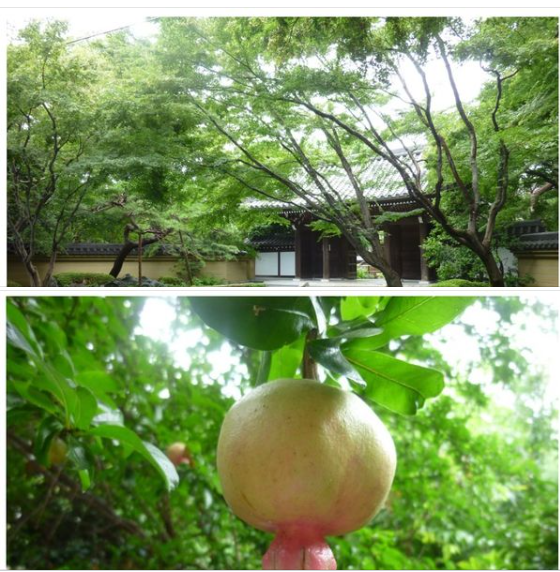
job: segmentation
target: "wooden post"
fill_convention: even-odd
[[[430,273],[428,265],[425,257],[423,251],[423,244],[428,234],[428,226],[422,217],[418,217],[419,238],[420,258],[420,267],[421,281],[426,282],[430,282]]]
[[[295,272],[296,278],[300,279],[303,277],[302,254],[302,232],[301,225],[297,223],[295,231]]]
[[[328,238],[323,238],[322,241],[323,266],[323,279],[327,281],[330,277],[330,242]]]
[[[386,225],[383,229],[384,233],[384,237],[383,246],[385,259],[391,264],[392,259],[391,236],[388,230],[388,229]]]

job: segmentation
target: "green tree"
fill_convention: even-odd
[[[503,91],[500,107],[496,109],[496,87],[491,81],[485,85],[476,103],[468,109],[476,126],[481,148],[478,159],[484,197],[492,191],[483,185],[493,182],[492,173],[496,172],[498,156],[494,142],[495,122],[500,124],[509,153],[508,164],[509,187],[507,200],[496,218],[495,245],[508,247],[515,241],[507,234],[507,227],[521,217],[538,217],[544,220],[549,230],[558,229],[557,203],[558,177],[558,114],[557,21],[553,19],[531,18],[491,18],[479,22],[454,49],[457,60],[478,62],[490,76],[508,79],[497,86]],[[467,276],[480,278],[484,270],[479,261],[465,249],[454,245],[439,228],[428,240],[425,248],[444,278]],[[462,124],[450,117],[445,122],[444,130],[461,165],[468,161],[469,149],[465,130]],[[459,198],[448,193],[443,199],[449,212],[456,218],[464,218]],[[452,259],[465,261],[454,268],[446,267]],[[492,116],[493,122],[486,120]]]
[[[207,120],[227,140],[226,155],[216,166],[252,193],[299,206],[338,228],[366,261],[381,269],[389,285],[400,286],[400,278],[386,261],[378,234],[382,223],[403,216],[390,212],[372,213],[363,193],[365,185],[381,185],[380,181],[364,181],[364,166],[379,158],[452,242],[470,250],[481,262],[493,286],[504,286],[504,278],[496,256],[496,226],[499,215],[516,205],[522,178],[539,178],[551,189],[557,179],[553,167],[558,145],[556,110],[557,44],[555,19],[532,19],[480,20],[469,26],[459,19],[431,18],[388,18],[384,20],[361,18],[254,18],[250,19],[178,20],[163,21],[162,43],[183,89]],[[490,79],[479,101],[468,104],[461,99],[455,78],[460,61],[477,57],[487,70]],[[425,71],[428,61],[435,56],[441,63],[455,102],[453,111],[440,112],[433,106],[432,80]],[[550,154],[541,162],[538,147],[522,148],[528,132],[517,125],[536,126]],[[429,175],[427,185],[415,148],[406,141],[411,134],[427,142]],[[352,199],[342,199],[331,181],[333,171],[344,175],[353,191]],[[410,78],[400,71],[405,63],[412,65],[423,96],[414,95]],[[403,101],[406,107],[398,113],[387,111],[387,102]],[[547,79],[533,83],[530,90],[525,89],[538,68]],[[185,65],[185,53],[190,54],[189,65]],[[546,105],[535,114],[542,100]],[[397,143],[405,152],[396,152]]]
[[[207,186],[218,184],[206,169],[203,174],[199,164],[199,155],[214,143],[207,133],[202,132],[193,106],[177,97],[163,73],[150,42],[134,40],[127,32],[114,33],[90,42],[70,39],[65,23],[55,22],[42,26],[37,22],[24,29],[9,50],[9,241],[24,264],[33,285],[49,285],[58,253],[71,241],[124,242],[111,272],[116,276],[128,254],[142,241],[144,248],[166,241],[172,250],[198,257],[200,251],[229,256],[241,249],[243,237],[236,224],[236,212],[225,201],[207,200]],[[49,266],[42,282],[34,262],[37,254],[49,256]],[[145,255],[155,250],[146,248]]]
[[[236,203],[219,191],[224,187],[215,170],[202,163],[204,158],[217,153],[216,135],[201,124],[200,115],[191,101],[182,97],[183,89],[168,73],[158,46],[146,41],[135,41],[128,33],[111,34],[93,46],[102,62],[105,75],[102,81],[111,86],[110,99],[105,106],[109,128],[99,148],[107,175],[107,184],[87,202],[91,214],[80,222],[79,233],[86,237],[97,236],[100,240],[123,241],[123,246],[110,272],[117,277],[127,255],[142,242],[143,247],[153,245],[148,253],[165,243],[167,250],[179,256],[185,269],[184,278],[190,285],[196,267],[205,259],[230,258],[246,248],[243,242],[253,226],[257,226],[264,216],[258,214],[250,218],[246,213],[240,213]]]
[[[25,267],[33,286],[49,285],[58,251],[70,233],[73,220],[86,195],[97,184],[99,172],[95,148],[104,128],[103,120],[98,111],[99,92],[97,63],[87,50],[69,48],[66,38],[66,25],[60,22],[46,24],[44,28],[36,21],[20,32],[20,41],[9,46],[8,57],[8,238]],[[37,252],[50,255],[48,269],[42,281],[35,265]]]

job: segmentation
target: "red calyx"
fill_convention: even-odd
[[[299,529],[293,530],[280,531],[275,538],[263,558],[263,570],[337,570],[336,561],[332,552],[322,535]]]

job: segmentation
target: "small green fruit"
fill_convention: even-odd
[[[49,465],[59,465],[63,463],[66,459],[67,453],[67,446],[65,442],[59,437],[55,437],[51,442],[49,449],[48,456],[48,461]]]

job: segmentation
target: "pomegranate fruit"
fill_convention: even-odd
[[[396,465],[396,453],[392,437],[375,413],[357,395],[311,380],[282,379],[261,385],[236,403],[226,415],[220,433],[217,456],[218,470],[225,499],[237,516],[256,528],[277,534],[263,560],[263,569],[336,569],[336,561],[323,537],[348,533],[367,524],[381,508],[391,487]]]
[[[48,455],[48,465],[57,465],[61,464],[66,460],[67,452],[67,446],[64,440],[59,437],[52,438],[49,448]]]
[[[184,443],[180,442],[176,442],[169,446],[166,450],[166,454],[169,459],[176,467],[182,464],[192,465],[192,459],[190,455],[190,451]]]

